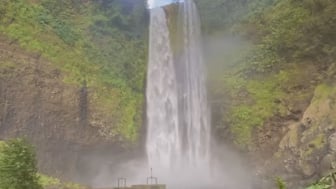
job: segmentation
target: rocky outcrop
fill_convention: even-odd
[[[311,182],[315,179],[327,175],[336,170],[336,87],[335,83],[331,82],[326,82],[315,87],[314,95],[308,107],[303,112],[300,120],[287,122],[284,126],[285,131],[273,153],[273,156],[269,159],[274,164],[264,165],[266,169],[264,173],[281,176],[287,180],[289,184],[289,188],[293,188],[296,186]],[[299,184],[298,179],[303,182]]]

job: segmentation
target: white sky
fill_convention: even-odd
[[[175,0],[148,0],[148,6],[150,9],[153,8],[162,6],[167,5],[173,2]]]

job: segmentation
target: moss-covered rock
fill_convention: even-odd
[[[284,161],[285,166],[289,166],[293,161],[298,163],[290,165],[296,167],[297,173],[303,176],[303,178],[309,178],[315,175],[322,176],[328,174],[332,171],[335,160],[335,134],[331,134],[335,129],[336,121],[335,123],[334,115],[336,115],[336,108],[332,103],[336,97],[335,92],[336,88],[331,85],[323,84],[317,86],[310,104],[304,112],[303,112],[301,120],[288,126],[288,130],[279,143],[279,150],[276,157],[278,160],[283,158],[291,160],[289,161]]]

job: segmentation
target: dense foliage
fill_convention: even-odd
[[[230,55],[234,54],[234,58],[228,56],[224,51],[228,49],[224,46],[222,51],[217,49],[221,57],[215,59],[211,57],[207,60],[209,65],[210,92],[216,104],[214,106],[215,118],[214,122],[217,129],[228,126],[237,144],[247,147],[252,145],[253,132],[275,116],[284,117],[288,112],[285,102],[309,98],[310,93],[297,91],[297,95],[293,96],[286,94],[293,88],[304,85],[311,74],[307,74],[302,67],[315,67],[315,69],[322,69],[334,63],[336,52],[335,18],[336,4],[330,0],[264,0],[240,1],[225,0],[207,1],[197,0],[200,10],[203,28],[209,36],[216,36],[215,39],[219,40],[227,34],[231,40],[236,38],[245,43],[232,42]],[[217,61],[214,67],[211,67],[211,61]]]
[[[69,0],[40,0],[36,1],[24,0],[3,0],[0,5],[0,34],[12,39],[31,52],[36,52],[53,63],[63,72],[65,82],[80,87],[85,84],[90,90],[90,101],[94,112],[93,119],[102,119],[98,116],[112,118],[99,126],[100,132],[107,136],[120,136],[121,140],[133,141],[137,139],[138,130],[141,123],[141,114],[143,102],[143,93],[145,76],[146,56],[146,46],[147,15],[144,0],[135,1],[127,0],[103,0],[99,1]]]
[[[253,38],[259,39],[261,40],[256,41],[257,46],[252,60],[255,65],[259,67],[265,66],[271,66],[275,64],[288,63],[292,63],[296,61],[314,61],[317,63],[330,63],[335,57],[336,50],[335,49],[335,37],[334,32],[336,28],[335,24],[336,20],[334,14],[336,10],[335,3],[329,0],[303,0],[299,1],[289,0],[279,1],[273,6],[261,13],[251,18],[248,24],[253,24],[257,31]]]
[[[26,140],[20,139],[12,139],[5,142],[0,140],[0,189],[33,189],[52,188],[83,189],[88,188],[78,184],[70,183],[63,183],[58,179],[54,178],[41,174],[37,172],[37,165],[35,151],[33,147]]]
[[[25,140],[17,139],[13,139],[1,145],[0,152],[0,188],[7,189],[40,189],[43,187],[39,184],[38,180],[35,153],[31,145],[28,144]]]

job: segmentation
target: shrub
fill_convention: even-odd
[[[24,140],[20,139],[12,139],[4,144],[1,149],[0,158],[0,188],[5,189],[40,189],[42,188],[38,182],[37,170],[36,163],[36,159],[33,147]]]

